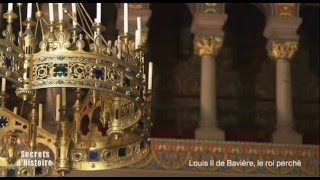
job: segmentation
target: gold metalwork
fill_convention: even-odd
[[[293,55],[294,55],[298,48],[298,42],[294,41],[272,41],[268,43],[268,54],[270,58],[276,61],[287,60],[288,60],[292,59]]]
[[[30,18],[23,22],[25,29],[23,33],[19,34],[17,43],[12,28],[12,22],[18,16],[12,12],[7,12],[3,16],[8,22],[4,35],[4,39],[0,39],[0,75],[16,85],[16,95],[31,104],[28,118],[13,113],[5,107],[5,92],[1,92],[0,125],[0,175],[9,177],[9,169],[14,170],[16,176],[35,176],[64,175],[75,169],[92,171],[117,168],[127,166],[135,163],[146,157],[150,153],[151,105],[151,91],[144,91],[147,87],[144,69],[144,50],[142,46],[135,49],[129,45],[134,37],[128,33],[121,35],[118,42],[106,41],[101,33],[106,28],[101,24],[94,23],[89,27],[88,14],[82,5],[77,5],[79,15],[84,22],[68,27],[69,24],[62,21],[46,23],[40,8],[36,13],[36,24]],[[74,91],[73,105],[60,105],[56,115],[57,133],[52,135],[43,128],[38,128],[37,96],[36,90],[45,88],[66,88],[69,92]],[[28,151],[44,150],[51,153],[47,159],[54,161],[53,166],[43,167],[42,172],[37,174],[35,167],[18,167],[21,158],[20,149]],[[85,119],[89,120],[88,132],[83,132],[81,127]],[[39,26],[43,36],[39,42],[36,38],[36,33]],[[82,98],[84,89],[88,89],[88,93]],[[43,21],[48,29],[42,29]],[[72,117],[68,117],[68,112],[72,112]],[[68,11],[64,10],[65,14],[71,16]],[[34,32],[31,27],[37,25]]]
[[[223,39],[222,37],[208,36],[196,36],[195,39],[195,54],[196,54],[200,56],[216,56],[219,52],[221,48],[223,43]]]
[[[20,116],[15,114],[11,111],[5,108],[0,110],[1,115],[0,116],[0,120],[6,120],[7,122],[6,126],[0,126],[0,135],[1,139],[0,154],[0,166],[3,172],[0,172],[3,176],[7,176],[5,170],[11,168],[19,171],[24,168],[27,166],[19,166],[18,163],[20,159],[20,154],[21,150],[30,151],[30,147],[28,143],[29,137],[30,132],[35,132],[35,131],[31,131],[30,124],[34,124]],[[56,144],[55,135],[52,134],[40,128],[36,131],[36,140],[37,144],[36,151],[42,150],[47,151],[51,153],[48,159],[54,160],[54,157],[56,157],[55,144]],[[43,172],[40,176],[50,175],[53,167],[44,167]],[[34,176],[35,167],[29,167],[32,172],[30,175],[26,174],[27,175],[21,174],[21,176]]]
[[[205,8],[204,13],[217,13],[216,7],[217,9],[217,3],[205,3]]]
[[[1,93],[0,96],[0,108],[1,108],[5,107],[6,97],[6,93],[3,91],[0,92]]]
[[[144,46],[148,39],[146,38],[148,38],[148,34],[145,32],[143,33],[142,34],[141,40],[142,42],[142,46]]]
[[[202,13],[211,13],[215,14],[219,13],[223,13],[222,4],[223,3],[197,3],[197,12]]]
[[[3,77],[16,84],[21,86],[21,82],[24,80],[21,77],[22,72],[19,68],[19,67],[23,62],[23,50],[18,47],[22,44],[18,41],[19,45],[17,46],[14,42],[16,38],[15,34],[13,34],[12,24],[13,20],[17,18],[17,15],[13,12],[8,12],[3,15],[3,18],[7,20],[7,25],[6,30],[3,31],[3,36],[5,37],[4,39],[0,39],[0,56],[3,58],[12,58],[12,66],[10,67],[4,65],[0,66],[0,77]]]
[[[152,175],[156,170],[158,174],[169,175],[173,172],[182,176],[190,176],[190,174],[197,176],[230,176],[254,176],[258,175],[269,176],[320,176],[319,168],[320,163],[319,156],[320,145],[302,145],[265,143],[247,142],[226,142],[178,139],[167,139],[152,138],[152,153],[148,158],[141,162],[129,167],[126,172],[134,171],[141,172],[141,175]],[[256,166],[229,166],[229,169],[224,166],[217,166],[213,164],[210,165],[210,160],[215,162],[220,161],[224,161],[226,166],[227,161],[232,161],[249,160],[254,162]],[[257,161],[274,161],[274,163],[288,161],[294,161],[301,161],[301,165],[291,166],[284,166],[278,167],[270,165],[257,166]],[[190,162],[200,162],[207,161],[209,165],[200,167],[198,166],[190,166]],[[106,176],[110,175],[107,171],[104,175],[100,174],[102,176]]]
[[[149,8],[148,4],[150,3],[129,3],[128,6],[129,9],[140,10],[144,10]]]

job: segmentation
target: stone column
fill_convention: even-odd
[[[277,120],[276,129],[272,136],[273,142],[277,143],[281,143],[298,144],[302,143],[302,136],[296,132],[293,128],[293,116],[292,103],[291,82],[290,61],[296,51],[298,46],[298,42],[299,38],[296,32],[299,27],[301,23],[301,18],[293,17],[270,17],[267,22],[264,34],[269,40],[267,47],[269,57],[275,61],[276,69],[276,116]]]
[[[199,128],[195,132],[195,136],[197,139],[220,140],[224,140],[224,132],[217,127],[217,115],[216,110],[217,112],[216,99],[216,68],[215,70],[216,59],[215,59],[218,53],[221,48],[223,41],[222,37],[215,37],[211,36],[209,37],[203,36],[205,37],[195,37],[195,46],[196,52],[201,58],[201,78],[200,111],[200,115],[201,121],[200,119]]]
[[[273,137],[273,142],[280,143],[284,143],[297,144],[302,143],[302,136],[293,130],[293,116],[292,103],[291,82],[290,61],[297,49],[298,43],[293,41],[281,42],[271,41],[268,46],[269,56],[275,61],[276,65],[276,117],[277,119],[276,130],[273,134],[272,139]]]
[[[220,130],[217,126],[217,121],[216,82],[216,78],[215,59],[221,48],[223,43],[223,34],[222,28],[228,16],[224,14],[215,14],[201,13],[194,13],[194,18],[192,26],[192,32],[196,35],[195,40],[194,48],[197,55],[201,56],[201,81],[200,104],[200,122],[198,127],[195,132],[195,139],[218,140],[224,140],[225,138],[224,131]]]

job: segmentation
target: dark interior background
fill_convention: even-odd
[[[226,133],[226,140],[243,141],[270,142],[272,133],[275,128],[275,64],[267,55],[266,47],[267,39],[262,36],[266,21],[265,13],[252,4],[242,3],[232,4],[226,4],[225,12],[229,17],[224,27],[225,35],[224,45],[217,59],[217,73],[218,119],[220,128],[224,129]],[[181,3],[150,3],[152,14],[148,24],[149,28],[148,47],[148,58],[154,62],[154,93],[152,109],[154,126],[152,130],[152,137],[177,138],[194,138],[194,131],[197,127],[199,122],[200,74],[200,58],[193,55],[193,36],[190,31],[192,20],[192,14],[186,5]],[[296,130],[303,134],[305,144],[319,144],[319,6],[305,6],[301,5],[300,16],[303,21],[298,31],[300,37],[299,48],[291,63],[294,117],[295,126]],[[117,15],[116,5],[103,3],[102,8],[102,20],[108,29],[105,33],[106,39],[116,39],[118,32],[115,27]],[[14,104],[22,101],[14,96],[14,87],[11,88],[8,106],[12,108]],[[94,9],[95,4],[88,3],[84,5],[89,9]],[[1,29],[5,29],[6,23],[3,18],[0,22]],[[7,8],[7,3],[2,3],[2,14]],[[95,11],[88,10],[91,17],[95,17]],[[15,23],[15,32],[18,33],[19,25]],[[45,102],[45,98],[39,101]],[[21,12],[25,16],[26,12]]]

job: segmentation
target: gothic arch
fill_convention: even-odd
[[[251,4],[258,8],[265,16],[265,18],[272,16],[276,15],[275,14],[275,7],[274,3],[248,3]]]
[[[302,7],[307,6],[311,6],[320,7],[320,3],[296,3],[296,11],[297,17],[300,17],[300,11]]]
[[[190,10],[192,14],[196,11],[196,5],[199,3],[185,3],[186,7],[188,7]]]
[[[274,3],[248,3],[254,6],[260,10],[263,15],[264,15],[266,19],[271,16],[275,15],[275,7]],[[224,5],[222,6],[225,10],[225,4],[227,3],[223,3]]]
[[[297,17],[300,17],[300,11],[302,3],[297,3],[296,6],[296,11]]]

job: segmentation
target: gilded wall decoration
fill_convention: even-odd
[[[149,9],[149,3],[129,3],[128,6],[129,9],[140,10],[144,10]]]
[[[197,3],[197,12],[208,13],[214,13],[214,14],[218,13],[222,13],[224,12],[222,3]]]
[[[211,176],[225,175],[232,176],[251,176],[255,175],[262,176],[319,176],[319,146],[305,145],[272,144],[268,143],[225,142],[220,142],[193,140],[161,139],[153,138],[151,143],[152,145],[152,154],[149,159],[129,167],[131,169],[157,170],[163,172],[163,173],[172,171],[184,173],[197,172],[200,174],[205,173]],[[236,162],[244,161],[253,161],[255,166],[250,166],[250,164],[243,166],[232,164],[231,161]],[[200,162],[207,161],[209,166],[190,166],[190,162],[195,161]],[[222,166],[216,166],[218,161],[223,161],[226,163]],[[282,162],[291,162],[296,164],[284,166]],[[261,161],[265,164],[261,166],[257,165],[257,161]],[[215,164],[210,164],[210,160],[214,160]],[[274,165],[270,164],[274,161]]]
[[[297,16],[296,9],[296,3],[275,3],[277,14],[278,16],[285,17],[295,17]]]

